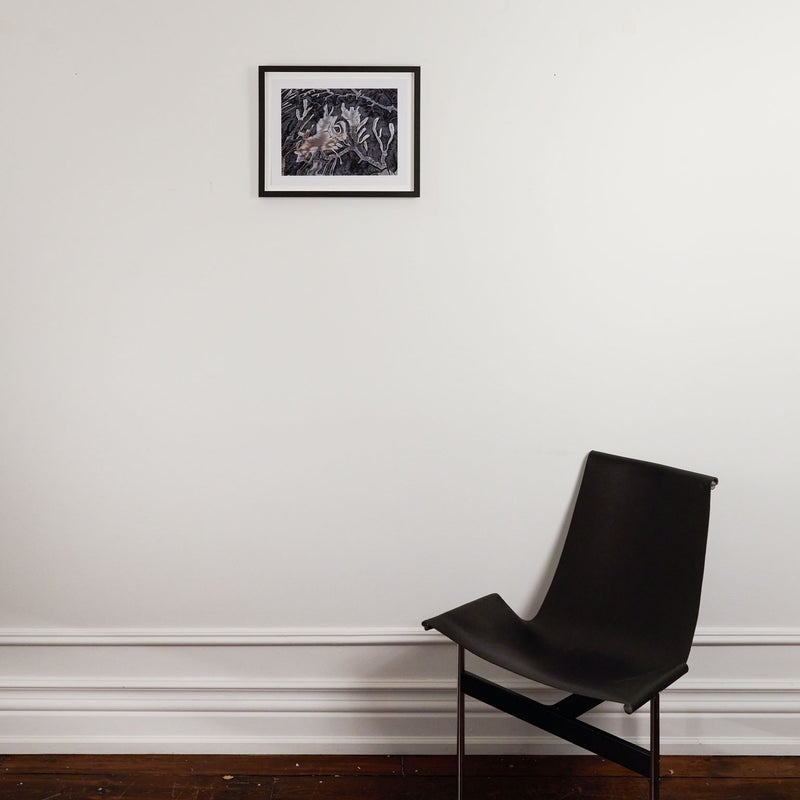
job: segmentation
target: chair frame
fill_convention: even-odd
[[[650,700],[650,750],[646,749],[578,719],[583,714],[601,704],[603,700],[572,694],[551,705],[541,703],[467,671],[465,667],[465,648],[458,644],[457,718],[457,758],[458,800],[463,800],[463,788],[465,745],[465,696],[469,695],[504,712],[627,768],[649,779],[650,800],[658,800],[660,791],[660,694],[655,694]]]
[[[457,644],[457,752],[458,800],[463,798],[465,747],[465,699],[467,695],[649,779],[649,800],[658,800],[660,792],[660,693],[689,670],[687,662],[697,621],[708,531],[711,492],[719,481],[712,476],[592,450],[587,458],[562,552],[541,607],[533,619],[522,619],[494,592],[422,621],[425,630],[434,628]],[[649,702],[649,749],[578,718],[606,701],[621,703],[629,715]],[[566,693],[558,702],[547,705],[465,670],[465,650],[508,670]],[[627,619],[631,625],[627,634],[618,633],[611,623]],[[598,601],[586,607],[586,594]]]

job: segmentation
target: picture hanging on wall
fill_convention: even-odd
[[[260,66],[259,71],[259,193],[261,197],[326,196],[419,197],[420,67],[312,67]]]

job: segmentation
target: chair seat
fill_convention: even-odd
[[[521,619],[496,592],[422,622],[426,629],[434,628],[470,652],[505,669],[553,688],[595,699],[622,703],[627,713],[631,713],[688,670],[687,664],[656,665],[642,660],[641,654],[625,654],[625,645],[596,630],[579,631],[556,625],[550,620],[535,618],[529,621]]]

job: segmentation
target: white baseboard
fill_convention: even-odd
[[[181,628],[0,628],[0,646],[76,646],[80,645],[103,646],[150,646],[155,645],[178,646],[296,646],[323,645],[333,646],[352,645],[447,645],[450,641],[435,631],[427,631],[416,627],[266,628],[235,628],[213,629]],[[800,627],[705,627],[698,628],[693,646],[800,645]]]
[[[86,735],[56,736],[46,734],[30,736],[0,736],[0,752],[7,754],[174,754],[269,755],[293,754],[300,755],[440,755],[454,752],[453,736],[427,737],[353,737],[331,736],[284,737],[252,736],[248,737],[184,735]],[[691,737],[662,737],[662,755],[726,756],[800,756],[800,738],[787,736],[772,738],[760,737],[755,748],[751,737],[718,737],[711,748]],[[467,752],[488,755],[574,755],[582,752],[573,747],[556,743],[542,737],[473,737],[467,741]],[[648,747],[648,739],[631,739],[643,747]]]
[[[376,629],[222,631],[100,630],[0,631],[0,752],[189,753],[445,753],[454,751],[454,680],[451,648],[428,646],[447,643],[440,635],[398,628]],[[800,631],[782,629],[714,629],[698,633],[699,668],[662,694],[662,752],[666,754],[800,755]],[[579,751],[477,702],[468,701],[468,751],[486,753],[571,753]],[[647,746],[648,713],[627,716],[613,704],[602,705],[584,719]],[[519,679],[489,675],[544,702],[554,702],[559,694]]]

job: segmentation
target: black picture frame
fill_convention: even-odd
[[[420,66],[259,66],[258,139],[259,197],[420,197]]]

